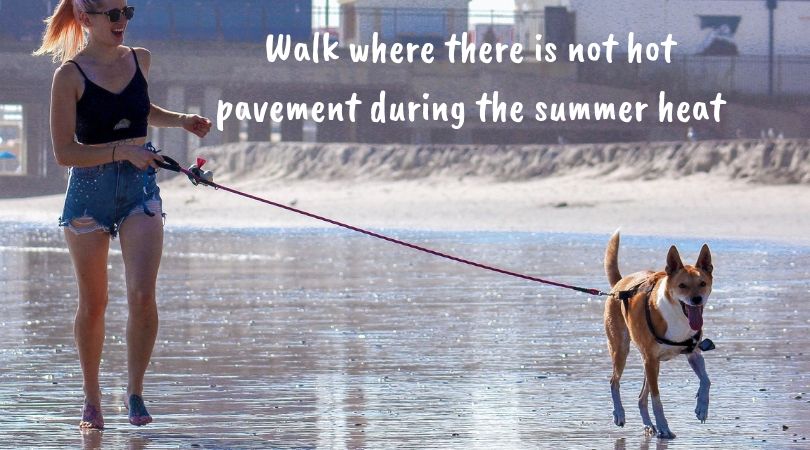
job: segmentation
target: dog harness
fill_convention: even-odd
[[[629,300],[634,297],[646,283],[650,286],[644,291],[645,297],[645,312],[646,320],[649,330],[657,343],[671,346],[684,347],[682,354],[691,354],[697,347],[702,351],[709,351],[715,349],[714,343],[709,339],[701,340],[702,334],[702,329],[690,338],[684,341],[676,342],[667,339],[658,335],[655,330],[653,325],[649,303],[649,296],[652,292],[654,288],[654,283],[650,283],[651,277],[647,277],[627,290],[613,292],[611,296],[616,296],[624,303],[625,315],[629,310]]]

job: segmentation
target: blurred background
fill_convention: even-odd
[[[331,142],[486,145],[630,142],[722,139],[807,138],[810,113],[810,38],[810,1],[802,0],[621,0],[413,1],[369,0],[128,0],[137,12],[128,29],[126,44],[150,48],[155,56],[149,84],[152,101],[171,109],[215,116],[217,101],[343,101],[356,91],[368,106],[384,88],[391,102],[417,100],[427,91],[433,101],[465,101],[470,120],[457,132],[449,124],[429,122],[374,124],[360,114],[358,123],[295,121],[251,123],[228,120],[224,132],[213,131],[203,142],[179,130],[151,129],[149,138],[160,147],[190,151],[202,145],[217,145],[236,142]],[[48,128],[49,88],[54,67],[48,59],[29,56],[43,34],[43,19],[52,12],[57,0],[0,1],[0,194],[51,193],[64,187],[63,170],[54,163]],[[720,91],[729,102],[720,123],[659,124],[652,115],[642,123],[573,121],[553,123],[527,120],[520,124],[483,124],[476,121],[477,109],[468,107],[483,93],[498,90],[503,101],[522,101],[529,111],[535,102],[645,101],[656,107],[658,92],[663,89],[674,101],[709,101]],[[526,49],[524,64],[450,65],[440,54],[435,64],[366,65],[349,62],[347,45],[369,42],[374,31],[387,43],[433,43],[439,51],[450,35],[468,32],[468,42],[523,43]],[[619,55],[615,64],[532,61],[536,35],[565,49],[570,42],[601,42],[612,32],[622,44],[631,30],[640,42],[662,42],[670,32],[678,43],[672,63],[626,64]],[[265,57],[266,34],[290,34],[297,42],[310,42],[314,33],[328,31],[346,57],[330,65],[289,62],[268,63]]]

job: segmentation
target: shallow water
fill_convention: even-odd
[[[147,380],[146,402],[156,422],[140,430],[128,425],[124,409],[126,304],[120,251],[110,254],[110,300],[102,375],[106,431],[81,434],[77,427],[81,403],[81,376],[71,333],[76,294],[71,264],[60,231],[7,223],[0,238],[0,385],[0,447],[257,448],[277,447],[584,448],[805,448],[810,434],[810,275],[810,248],[756,242],[711,241],[717,281],[705,315],[705,332],[719,347],[705,356],[712,385],[709,421],[700,425],[693,413],[697,380],[683,357],[662,365],[662,398],[676,441],[666,442],[645,438],[634,403],[643,378],[638,351],[632,350],[622,385],[628,422],[624,429],[613,426],[608,381],[611,369],[602,326],[602,299],[471,268],[341,230],[231,230],[227,232],[168,228],[159,285],[161,328]],[[588,287],[607,289],[601,261],[607,236],[515,233],[447,233],[390,231],[397,237],[505,268]],[[687,260],[693,262],[702,241],[624,236],[620,258],[624,272],[662,267],[666,251],[673,241]]]

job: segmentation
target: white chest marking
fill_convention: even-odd
[[[667,324],[667,329],[664,338],[674,342],[681,342],[693,337],[698,332],[691,329],[687,318],[683,311],[679,301],[671,302],[666,298],[666,283],[662,282],[659,287],[656,299],[656,305],[664,320]]]

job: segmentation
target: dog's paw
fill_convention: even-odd
[[[614,420],[615,425],[616,425],[620,427],[624,427],[625,423],[625,415],[624,410],[614,410],[613,414]]]
[[[701,423],[705,423],[708,417],[708,403],[698,402],[696,407],[695,412],[697,419],[701,421]]]
[[[669,430],[658,430],[656,437],[660,439],[675,439],[676,435],[674,433]]]

